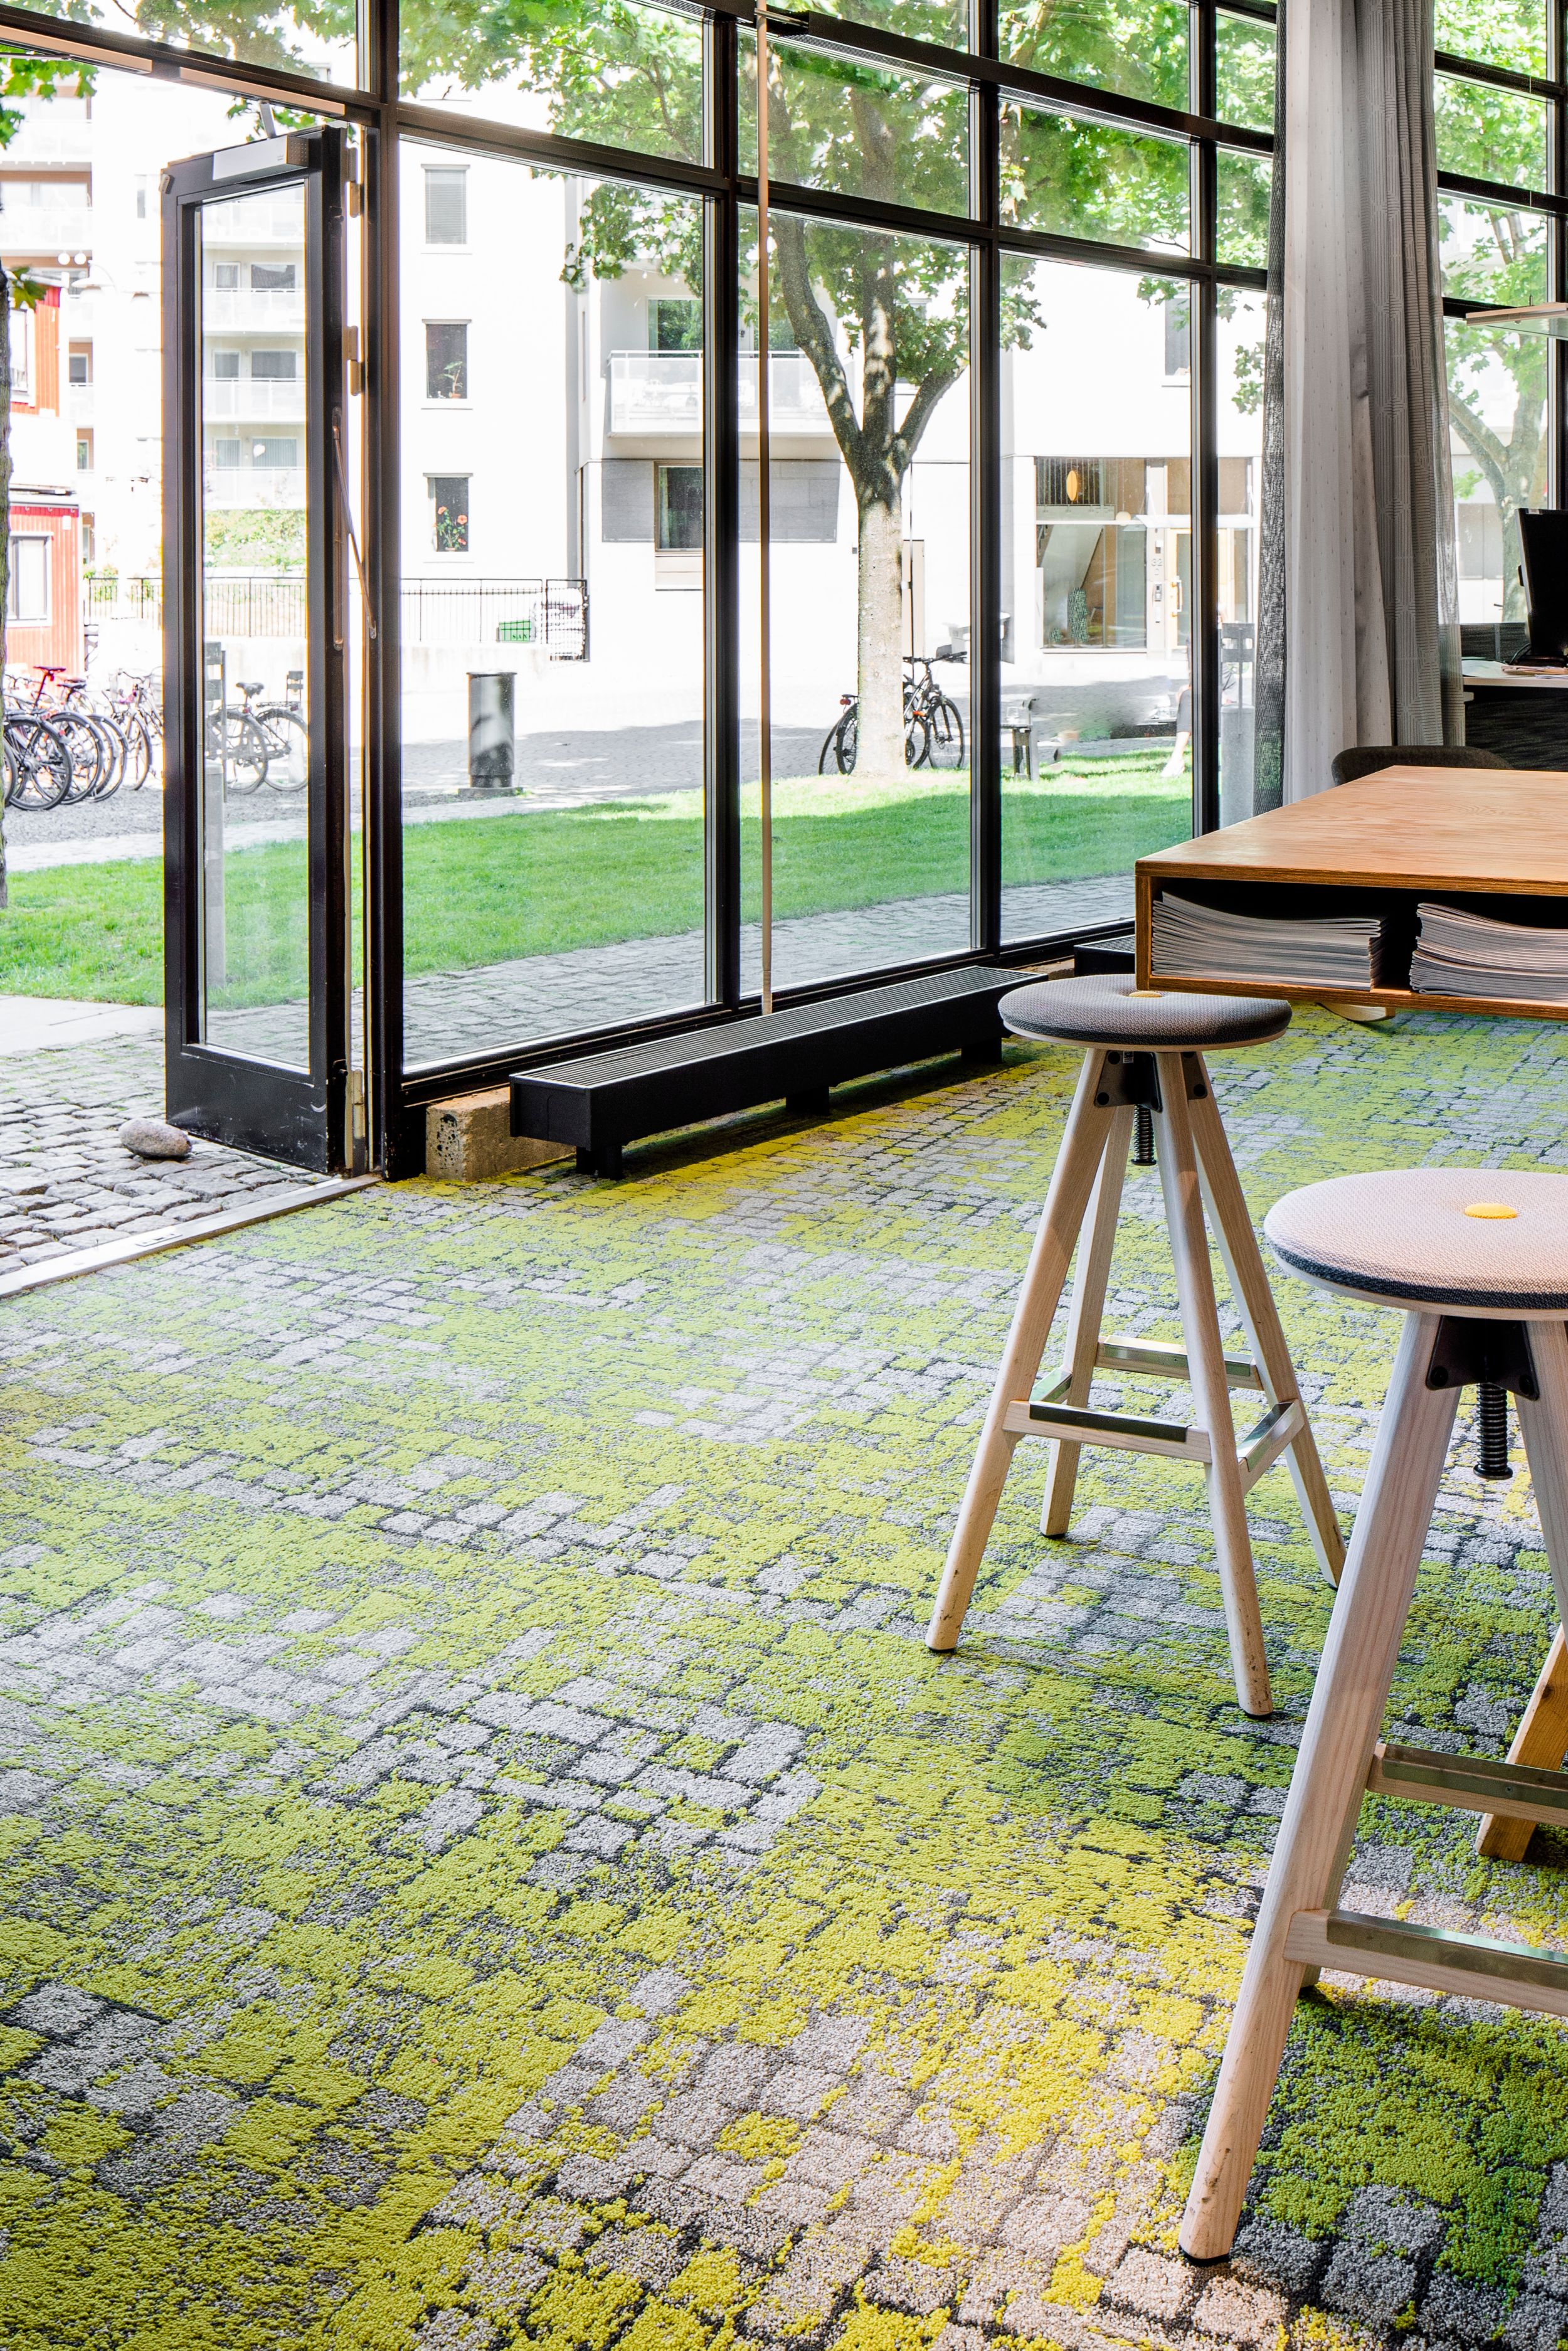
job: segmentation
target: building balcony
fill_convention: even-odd
[[[208,464],[204,466],[204,492],[206,505],[213,509],[302,508],[306,501],[306,473],[304,468],[249,466],[220,467]]]
[[[202,212],[202,238],[205,247],[302,246],[304,230],[304,209],[297,193],[292,198],[256,196],[204,205]]]
[[[304,295],[299,288],[223,289],[205,287],[203,294],[203,329],[205,333],[250,329],[269,334],[305,331]]]
[[[306,413],[306,387],[303,380],[258,380],[246,378],[218,380],[205,377],[203,383],[203,414],[208,423],[231,420],[260,423],[270,420],[302,421]]]
[[[92,253],[94,214],[91,206],[64,203],[26,204],[0,205],[0,253],[6,256],[37,256],[52,263],[59,254]]]
[[[618,351],[610,356],[610,432],[618,434],[693,436],[700,433],[702,412],[702,353]],[[831,430],[814,370],[803,353],[773,352],[769,365],[770,425],[775,433],[826,435]],[[757,430],[758,360],[751,353],[740,358],[738,381],[738,423],[741,433]]]

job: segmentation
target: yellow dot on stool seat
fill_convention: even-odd
[[[1129,998],[1162,998],[1166,991],[1150,988],[1134,988],[1127,992]]]
[[[1481,1201],[1467,1205],[1463,1212],[1469,1217],[1476,1219],[1507,1220],[1515,1218],[1518,1213],[1513,1207],[1502,1203]]]

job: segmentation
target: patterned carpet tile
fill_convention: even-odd
[[[1388,2342],[1551,2351],[1568,2332],[1568,2066],[1555,2022],[1335,1979],[1301,2006],[1235,2261],[1200,2272],[1176,2259],[1174,2235],[1330,1607],[1282,1468],[1250,1500],[1277,1716],[1254,1724],[1235,1708],[1201,1480],[1177,1463],[1087,1452],[1071,1541],[1039,1534],[1045,1453],[1020,1451],[959,1653],[932,1657],[923,1627],[1075,1071],[1065,1053],[1019,1054],[983,1077],[850,1089],[827,1126],[739,1122],[712,1146],[660,1145],[613,1186],[559,1168],[475,1189],[412,1184],[11,1303],[0,1329],[0,2341],[10,2347],[339,2351],[695,2351],[731,2344],[877,2351],[1136,2344],[1316,2351]],[[1568,1155],[1568,1063],[1552,1028],[1409,1018],[1386,1035],[1312,1017],[1215,1074],[1254,1211],[1315,1174],[1437,1161],[1560,1166]],[[1467,1408],[1429,1543],[1390,1721],[1427,1745],[1503,1751],[1557,1614],[1526,1477],[1483,1488],[1469,1470]],[[1519,1868],[1479,1862],[1467,1817],[1368,1801],[1345,1896],[1356,1907],[1553,1942],[1568,1939],[1563,1854],[1542,1834]],[[1336,1496],[1354,1510],[1396,1325],[1278,1280]],[[1113,1283],[1112,1328],[1176,1335],[1155,1177],[1133,1173]]]

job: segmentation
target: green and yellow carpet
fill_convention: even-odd
[[[1086,1455],[1073,1541],[1038,1534],[1044,1450],[1019,1458],[959,1655],[933,1659],[922,1628],[1075,1070],[1067,1053],[1024,1054],[972,1082],[861,1088],[823,1128],[737,1124],[715,1150],[651,1149],[614,1187],[559,1169],[471,1190],[413,1184],[10,1302],[0,1319],[0,2340],[8,2349],[698,2351],[732,2343],[874,2351],[1187,2343],[1266,2351],[1388,2342],[1551,2351],[1568,2330],[1568,2040],[1552,2021],[1334,1981],[1301,2005],[1235,2262],[1200,2273],[1176,2259],[1174,2231],[1329,1609],[1281,1469],[1251,1501],[1279,1715],[1249,1724],[1234,1707],[1200,1483],[1168,1462]],[[1312,1176],[1404,1163],[1568,1165],[1568,1042],[1557,1027],[1411,1019],[1383,1035],[1307,1016],[1277,1045],[1217,1065],[1253,1210]],[[1424,1743],[1502,1751],[1556,1618],[1526,1479],[1483,1489],[1458,1447],[1449,1468],[1390,1718]],[[1478,1862],[1467,1818],[1369,1802],[1349,1882],[1355,1907],[1568,1941],[1561,1851],[1512,1869]],[[1396,1332],[1279,1277],[1335,1492],[1353,1508]],[[1111,1327],[1175,1335],[1154,1177],[1131,1184]]]

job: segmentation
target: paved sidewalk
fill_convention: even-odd
[[[170,1225],[267,1201],[325,1178],[200,1141],[183,1162],[146,1162],[124,1149],[115,1137],[131,1115],[162,1117],[164,1104],[162,1039],[134,1037],[59,1050],[39,1050],[0,1059],[0,1273]]]

